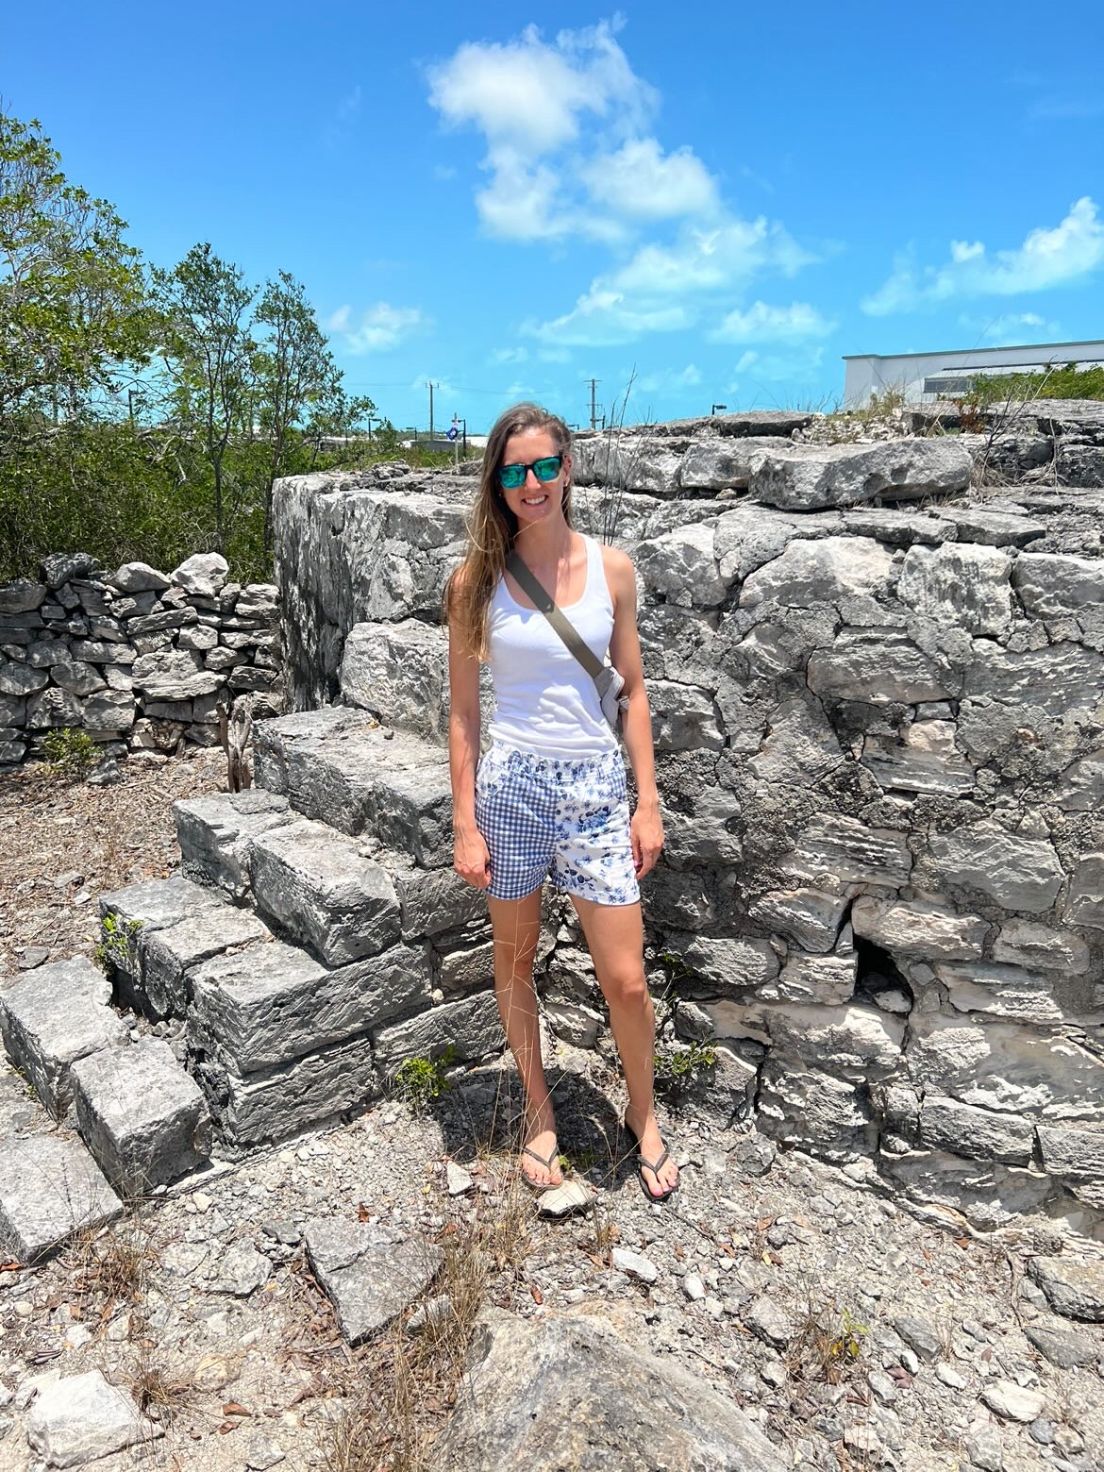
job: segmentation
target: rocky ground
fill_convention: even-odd
[[[225,789],[226,758],[221,749],[187,746],[184,755],[171,759],[150,753],[131,758],[118,768],[123,780],[101,786],[52,775],[45,763],[33,762],[0,776],[0,975],[74,955],[91,955],[98,938],[97,895],[139,880],[169,874],[180,860],[171,808],[172,800]]]
[[[750,1417],[781,1452],[780,1466],[935,1468],[1100,1470],[1104,1465],[1104,1263],[1097,1257],[1078,1309],[1096,1323],[1054,1314],[1037,1280],[1063,1243],[1013,1232],[1000,1240],[952,1236],[904,1213],[872,1190],[860,1166],[838,1171],[793,1152],[778,1155],[760,1136],[721,1133],[671,1107],[660,1118],[682,1168],[682,1190],[665,1206],[649,1206],[616,1141],[619,1078],[608,1057],[549,1044],[562,1150],[596,1196],[594,1213],[557,1222],[542,1220],[511,1168],[516,1088],[497,1065],[458,1072],[424,1114],[391,1097],[341,1126],[203,1173],[34,1270],[0,1262],[0,1472],[38,1466],[25,1435],[35,1396],[53,1381],[96,1369],[152,1409],[162,1436],[95,1463],[106,1472],[142,1461],[172,1469],[437,1467],[445,1462],[408,1455],[401,1438],[444,1434],[466,1387],[445,1367],[409,1359],[404,1319],[352,1349],[309,1266],[303,1234],[318,1218],[373,1224],[398,1241],[453,1247],[445,1285],[455,1296],[476,1285],[483,1304],[517,1321],[598,1319],[659,1367],[680,1368]],[[43,945],[52,957],[92,951],[96,894],[174,865],[170,798],[219,789],[221,753],[198,752],[153,770],[127,765],[116,787],[64,789],[31,768],[0,788],[0,924],[7,965]],[[0,1073],[2,1131],[46,1131],[49,1122],[6,1064]],[[465,1334],[439,1339],[442,1357],[463,1354]],[[474,1306],[454,1303],[447,1312],[466,1325]],[[480,1260],[486,1272],[465,1278],[456,1265]],[[625,1467],[670,1465],[626,1453]]]

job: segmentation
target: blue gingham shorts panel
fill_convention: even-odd
[[[629,829],[629,816],[624,763],[619,750],[586,759],[549,758],[495,744],[481,757],[476,776],[476,821],[490,852],[491,880],[487,893],[495,899],[519,899],[537,889],[548,875],[559,889],[600,904],[623,905],[639,900]]]

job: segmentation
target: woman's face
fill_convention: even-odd
[[[563,463],[556,477],[550,482],[539,482],[533,469],[527,470],[523,484],[515,488],[502,488],[499,482],[499,494],[517,519],[520,530],[529,525],[562,515],[564,490],[569,480],[571,465],[570,455],[563,454]],[[556,439],[548,429],[532,427],[517,432],[506,441],[500,465],[521,464],[531,466],[535,461],[563,453]]]

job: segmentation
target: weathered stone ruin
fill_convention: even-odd
[[[1104,621],[1103,418],[1065,405],[1057,432],[1037,420],[1009,434],[927,435],[855,446],[809,444],[810,415],[739,416],[579,438],[574,492],[578,524],[631,550],[640,574],[640,621],[667,825],[666,856],[644,892],[653,987],[667,996],[676,1045],[714,1049],[694,1102],[719,1129],[741,1124],[836,1163],[930,1216],[988,1231],[1023,1215],[1100,1238],[1104,1219]],[[442,583],[461,551],[470,480],[391,466],[279,482],[274,510],[290,713],[255,726],[255,788],[177,804],[183,874],[102,897],[111,984],[86,962],[43,967],[0,989],[5,1044],[56,1116],[72,1118],[93,1156],[81,1165],[91,1220],[135,1182],[178,1178],[212,1149],[231,1156],[364,1106],[403,1058],[452,1048],[461,1063],[502,1049],[483,900],[452,873]],[[610,1048],[600,993],[568,910],[551,903],[538,969],[549,1027],[574,1045]],[[11,1169],[0,1165],[0,1237],[22,1256],[43,1249],[76,1222],[20,1198]],[[176,1044],[126,1044],[108,998],[176,1028]]]
[[[219,743],[219,709],[244,692],[252,692],[257,714],[274,714],[283,709],[275,586],[227,582],[228,564],[218,553],[194,555],[167,575],[141,562],[130,562],[107,574],[88,553],[51,554],[42,564],[40,580],[21,578],[0,586],[0,773],[41,752],[44,734],[63,727],[85,732],[96,742],[102,758],[178,751],[184,741],[208,747]]]

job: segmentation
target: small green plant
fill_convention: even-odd
[[[110,911],[101,921],[102,940],[96,945],[93,954],[95,962],[107,973],[112,966],[130,973],[134,968],[138,933],[143,922],[138,919],[127,921]]]
[[[65,727],[47,732],[43,740],[43,749],[48,761],[50,770],[54,775],[66,777],[74,781],[83,780],[97,760],[99,754],[97,744],[87,732],[79,728]]]
[[[716,1051],[712,1046],[698,1042],[683,1046],[661,1044],[656,1048],[654,1058],[654,1085],[656,1093],[670,1100],[678,1099],[685,1095],[695,1083],[715,1068],[717,1060]]]
[[[415,1112],[420,1112],[447,1090],[448,1084],[445,1073],[455,1060],[456,1052],[454,1045],[450,1043],[439,1057],[432,1059],[419,1055],[405,1059],[396,1070],[391,1082],[392,1091],[406,1101]]]
[[[834,1385],[845,1379],[862,1354],[865,1339],[870,1329],[857,1320],[848,1307],[838,1309],[834,1299],[823,1299],[810,1287],[808,1305],[804,1318],[786,1353],[791,1374],[802,1380],[822,1379]]]
[[[829,1364],[852,1362],[858,1359],[862,1351],[863,1341],[869,1331],[868,1326],[859,1323],[852,1315],[849,1309],[844,1306],[834,1333],[829,1335],[825,1348],[826,1359]]]

